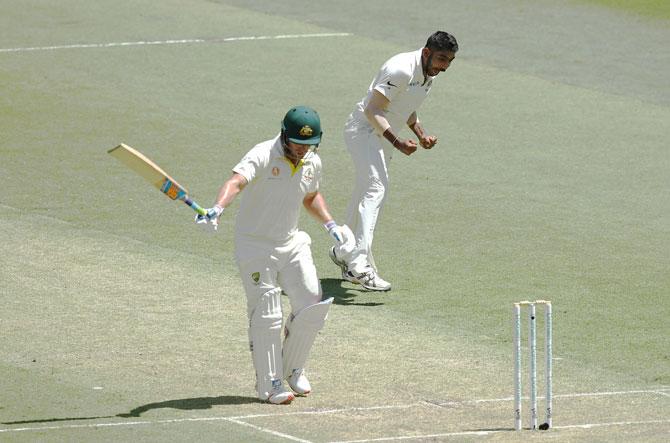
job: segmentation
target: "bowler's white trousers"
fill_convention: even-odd
[[[374,133],[373,129],[365,125],[360,125],[350,119],[345,126],[344,139],[354,164],[356,180],[347,212],[347,224],[355,235],[356,247],[351,255],[345,254],[338,250],[338,255],[347,261],[350,270],[358,274],[364,271],[367,266],[372,266],[376,271],[376,267],[372,252],[372,245],[375,227],[388,193],[389,181],[387,166],[392,156],[392,150],[391,146]]]

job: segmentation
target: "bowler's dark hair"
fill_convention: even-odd
[[[446,32],[441,31],[437,31],[430,36],[427,40],[425,47],[431,50],[436,51],[443,51],[458,52],[458,44],[454,36]]]

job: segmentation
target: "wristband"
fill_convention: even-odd
[[[393,132],[391,128],[391,126],[384,131],[383,135],[392,145],[392,146],[396,147],[396,143],[399,139],[398,138]]]
[[[336,226],[337,226],[337,223],[333,220],[331,220],[323,224],[324,228],[328,231],[329,231]]]

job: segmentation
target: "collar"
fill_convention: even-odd
[[[278,134],[274,140],[273,149],[272,147],[273,156],[279,158],[290,166],[291,170],[291,176],[293,176],[310,160],[301,159],[295,166],[290,159],[286,157],[284,153],[284,149],[281,140],[281,134]]]

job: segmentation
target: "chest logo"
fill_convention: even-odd
[[[308,125],[306,125],[302,127],[299,132],[299,135],[303,137],[311,137],[313,134],[313,129]]]
[[[280,169],[277,167],[273,167],[271,172],[274,177],[277,177],[280,173]]]

